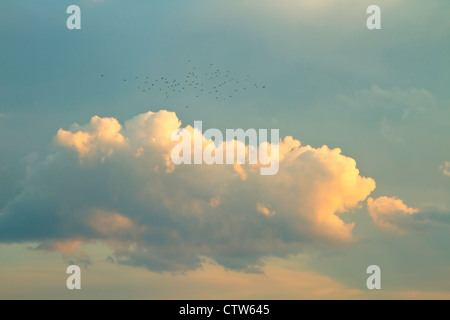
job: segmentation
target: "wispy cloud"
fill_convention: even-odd
[[[397,87],[386,89],[380,88],[379,86],[373,85],[371,88],[362,90],[357,92],[352,96],[344,95],[338,95],[337,100],[343,102],[352,107],[362,109],[378,108],[386,112],[390,112],[391,116],[395,111],[402,118],[407,118],[412,113],[422,113],[428,110],[436,107],[436,101],[433,95],[425,89],[416,89],[414,88],[403,90]]]

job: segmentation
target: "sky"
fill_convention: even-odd
[[[381,30],[368,30],[366,9],[373,1],[347,0],[190,0],[126,2],[122,0],[21,1],[3,0],[0,4],[0,246],[0,299],[417,299],[450,299],[450,126],[450,32],[450,6],[447,0],[379,0],[375,3],[381,8]],[[194,121],[202,121],[204,129],[279,129],[280,140],[267,143],[266,149],[279,148],[279,170],[276,175],[261,176],[257,165],[175,165],[171,162],[172,132],[184,128],[193,134]],[[82,290],[66,289],[66,268],[75,263],[82,269]],[[382,290],[368,290],[366,268],[377,264],[381,270]],[[70,4],[81,8],[81,30],[69,30],[66,26]]]

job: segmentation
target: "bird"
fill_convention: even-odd
[[[190,70],[185,73],[180,79],[164,77],[160,75],[154,78],[150,76],[150,72],[141,76],[131,75],[129,79],[136,79],[136,83],[137,89],[150,94],[152,87],[155,93],[159,89],[161,98],[165,98],[167,100],[173,96],[176,92],[180,95],[184,93],[198,99],[203,94],[208,94],[214,97],[225,101],[233,97],[232,92],[234,91],[236,96],[239,91],[250,91],[253,85],[257,89],[265,89],[269,86],[256,83],[251,79],[250,74],[243,74],[242,77],[233,75],[230,70],[222,69],[216,65],[211,63],[204,73],[201,67],[197,68],[195,64],[190,64]],[[101,78],[105,78],[105,74],[98,74]],[[128,82],[128,78],[122,78],[124,82]],[[191,63],[192,61],[190,58],[186,60]]]

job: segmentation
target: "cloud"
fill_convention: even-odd
[[[88,269],[89,266],[93,264],[90,257],[89,256],[86,252],[81,251],[72,255],[68,258],[65,259],[68,266],[69,265],[77,265],[82,267],[86,269]]]
[[[354,159],[342,155],[341,150],[321,147],[302,146],[300,142],[289,136],[279,141],[280,165],[278,174],[271,176],[260,176],[260,164],[235,166],[231,165],[173,165],[170,157],[172,149],[177,142],[171,140],[172,132],[181,128],[181,122],[175,113],[163,110],[139,115],[125,122],[123,126],[115,119],[95,117],[85,126],[74,125],[71,130],[60,129],[55,138],[55,150],[42,161],[30,166],[20,193],[0,211],[0,242],[40,242],[38,249],[59,251],[68,254],[83,244],[100,241],[112,248],[116,263],[145,267],[155,271],[186,271],[199,267],[206,256],[227,268],[254,271],[263,264],[262,258],[269,256],[284,256],[302,251],[305,245],[324,244],[333,247],[354,242],[352,231],[355,224],[341,220],[340,214],[350,211],[366,199],[376,187],[373,179],[360,176]],[[204,147],[213,142],[202,138]],[[271,143],[262,146],[270,151]],[[185,126],[185,130],[193,130],[192,126]]]
[[[54,240],[47,240],[49,241],[44,241],[37,247],[36,248],[37,250],[52,251],[56,251],[60,252],[65,256],[74,252],[80,246],[82,242],[79,240],[62,240],[58,241]]]
[[[419,210],[406,206],[403,201],[394,197],[387,197],[383,196],[376,199],[369,197],[367,201],[368,211],[374,222],[380,229],[388,233],[398,235],[402,235],[406,234],[413,220],[407,220],[408,216],[412,215],[419,212]]]
[[[440,170],[442,171],[443,175],[450,176],[450,162],[445,162],[444,165],[440,166]]]
[[[382,121],[381,122],[381,132],[384,138],[393,142],[398,143],[402,143],[403,141],[403,139],[395,133],[393,129],[389,124],[387,121],[386,117],[383,117]]]
[[[349,107],[356,112],[360,112],[367,119],[380,119],[380,134],[387,140],[396,143],[402,143],[406,140],[405,123],[412,120],[423,121],[424,114],[433,112],[437,110],[437,105],[436,100],[432,94],[424,89],[417,89],[413,88],[404,90],[396,87],[384,89],[374,85],[370,88],[361,90],[352,95],[338,95],[336,98],[337,102],[343,104],[343,106]]]
[[[124,137],[120,134],[121,126],[117,120],[113,118],[101,118],[95,115],[91,120],[89,125],[82,128],[75,126],[73,127],[78,131],[74,134],[71,132],[60,129],[56,137],[56,141],[59,145],[76,150],[79,154],[81,159],[89,155],[93,156],[98,153],[109,155],[113,154],[114,148],[118,147],[125,142]]]
[[[256,206],[257,211],[266,216],[272,216],[276,214],[276,212],[274,211],[272,211],[265,206],[259,203],[257,203],[257,208]]]
[[[413,88],[405,90],[396,87],[388,89],[383,89],[375,85],[374,85],[369,89],[364,89],[357,92],[352,96],[341,95],[337,96],[338,100],[347,104],[355,108],[379,108],[387,112],[397,112],[399,118],[406,118],[413,113],[420,114],[436,106],[436,101],[433,95],[425,89],[417,89]]]

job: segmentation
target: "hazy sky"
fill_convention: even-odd
[[[0,272],[0,298],[268,298],[450,298],[450,90],[450,5],[447,0],[380,0],[382,30],[366,29],[367,8],[373,1],[347,0],[204,0],[146,1],[142,0],[26,1],[4,0],[0,2]],[[204,129],[275,128],[280,130],[280,170],[276,176],[261,176],[249,166],[170,165],[171,131],[193,125],[195,120],[202,120]],[[82,265],[82,291],[72,292],[65,287],[67,264]],[[369,291],[366,287],[366,266],[379,265],[382,271],[382,291]],[[73,3],[81,7],[81,30],[66,29],[66,8]]]

